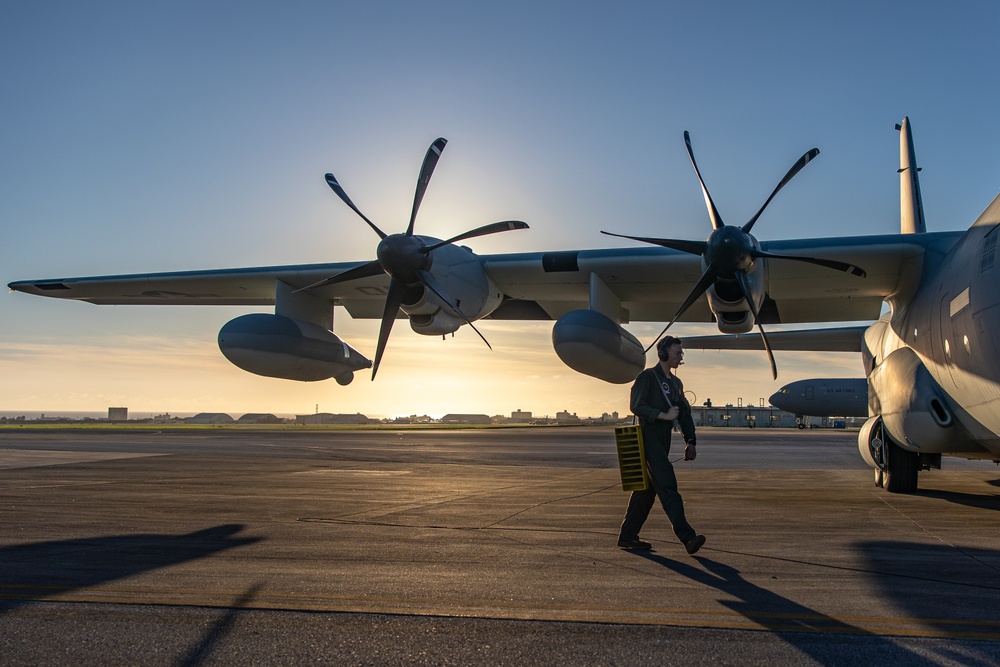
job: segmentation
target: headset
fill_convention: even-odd
[[[676,344],[680,344],[682,342],[679,338],[671,336],[667,336],[661,339],[657,345],[657,350],[658,358],[662,361],[666,361],[669,357],[669,351],[670,347]]]

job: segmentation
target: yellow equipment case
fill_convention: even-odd
[[[645,461],[644,448],[641,427],[637,425],[615,427],[615,436],[622,487],[624,491],[646,490],[649,486],[645,468]]]

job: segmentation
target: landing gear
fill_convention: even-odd
[[[875,464],[875,486],[883,488],[890,493],[911,493],[917,490],[918,473],[920,466],[919,455],[903,449],[891,441],[887,436],[881,418],[879,418],[872,429],[869,444],[871,457]]]
[[[901,448],[888,440],[885,445],[887,449],[887,466],[883,473],[884,480],[883,487],[887,491],[893,493],[911,493],[917,490],[919,463],[919,455]]]

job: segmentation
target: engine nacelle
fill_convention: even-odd
[[[373,363],[323,327],[283,316],[259,313],[236,317],[221,328],[218,338],[220,350],[231,363],[248,372],[264,376],[303,381],[318,381],[334,377],[340,385],[350,384],[355,371],[371,367]]]
[[[719,278],[705,291],[710,308],[715,315],[720,332],[728,334],[739,334],[751,331],[754,325],[754,320],[738,282],[734,279]],[[762,263],[758,260],[746,275],[754,305],[759,313],[764,297],[764,276]]]
[[[646,357],[642,344],[631,334],[605,315],[592,310],[576,310],[565,314],[556,321],[552,332],[553,346],[558,356],[567,366],[581,373],[612,383],[621,384],[631,382],[644,369]]]
[[[425,335],[445,335],[457,331],[464,321],[436,295],[432,291],[421,286],[416,286],[409,289],[407,295],[412,299],[412,303],[402,302],[399,308],[408,316],[411,327],[415,332]]]
[[[502,300],[502,294],[486,273],[481,259],[464,246],[446,245],[431,252],[432,264],[429,271],[441,291],[473,322],[486,316],[498,307]],[[457,331],[466,321],[434,292],[419,283],[407,287],[400,309],[408,316],[413,331],[423,335],[445,335]],[[437,243],[438,239],[422,236],[423,241],[429,245]]]
[[[953,426],[955,422],[951,411],[943,399],[940,388],[914,351],[909,348],[900,348],[888,355],[869,375],[869,410],[872,415],[881,415],[885,429],[894,442],[907,449],[925,453],[936,453],[955,450],[955,439],[962,437]]]

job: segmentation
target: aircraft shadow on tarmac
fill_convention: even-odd
[[[42,542],[11,546],[0,549],[0,615],[28,602],[46,599],[71,591],[96,586],[145,572],[209,556],[222,551],[254,543],[263,538],[235,536],[245,527],[237,524],[224,524],[202,530],[178,535],[160,534],[134,534]]]
[[[942,490],[919,489],[915,494],[920,496],[939,499],[965,506],[989,510],[1000,511],[1000,494],[996,495],[988,495]],[[993,480],[986,483],[994,486],[1000,486],[1000,480]]]
[[[716,589],[732,599],[720,599],[720,603],[765,628],[820,664],[824,664],[826,648],[816,635],[853,635],[865,637],[867,647],[875,648],[880,662],[887,664],[934,665],[938,663],[907,649],[893,640],[801,604],[766,588],[746,580],[737,569],[700,554],[695,558],[701,567],[664,557],[653,552],[632,552],[699,584]],[[867,553],[879,553],[879,558],[870,558],[872,580],[884,582],[878,589],[919,618],[941,618],[940,608],[925,587],[909,578],[906,583],[886,582],[895,578],[873,569],[885,565],[884,556],[902,553],[909,554],[917,547],[928,546],[903,543],[880,542],[860,545]],[[962,582],[959,593],[971,594],[972,589]],[[929,606],[938,606],[938,615],[928,616]],[[922,603],[922,608],[915,608],[914,601]],[[941,582],[939,578],[935,583],[947,585],[952,582]],[[892,635],[891,628],[886,628],[886,635]],[[942,626],[943,632],[952,629]],[[790,562],[802,563],[788,558]]]
[[[939,542],[911,542],[880,540],[862,542],[855,545],[868,564],[863,569],[874,590],[911,618],[925,619],[925,623],[942,633],[967,633],[995,639],[1000,635],[1000,623],[996,611],[1000,606],[1000,584],[996,583],[1000,553],[992,549],[973,548]]]

